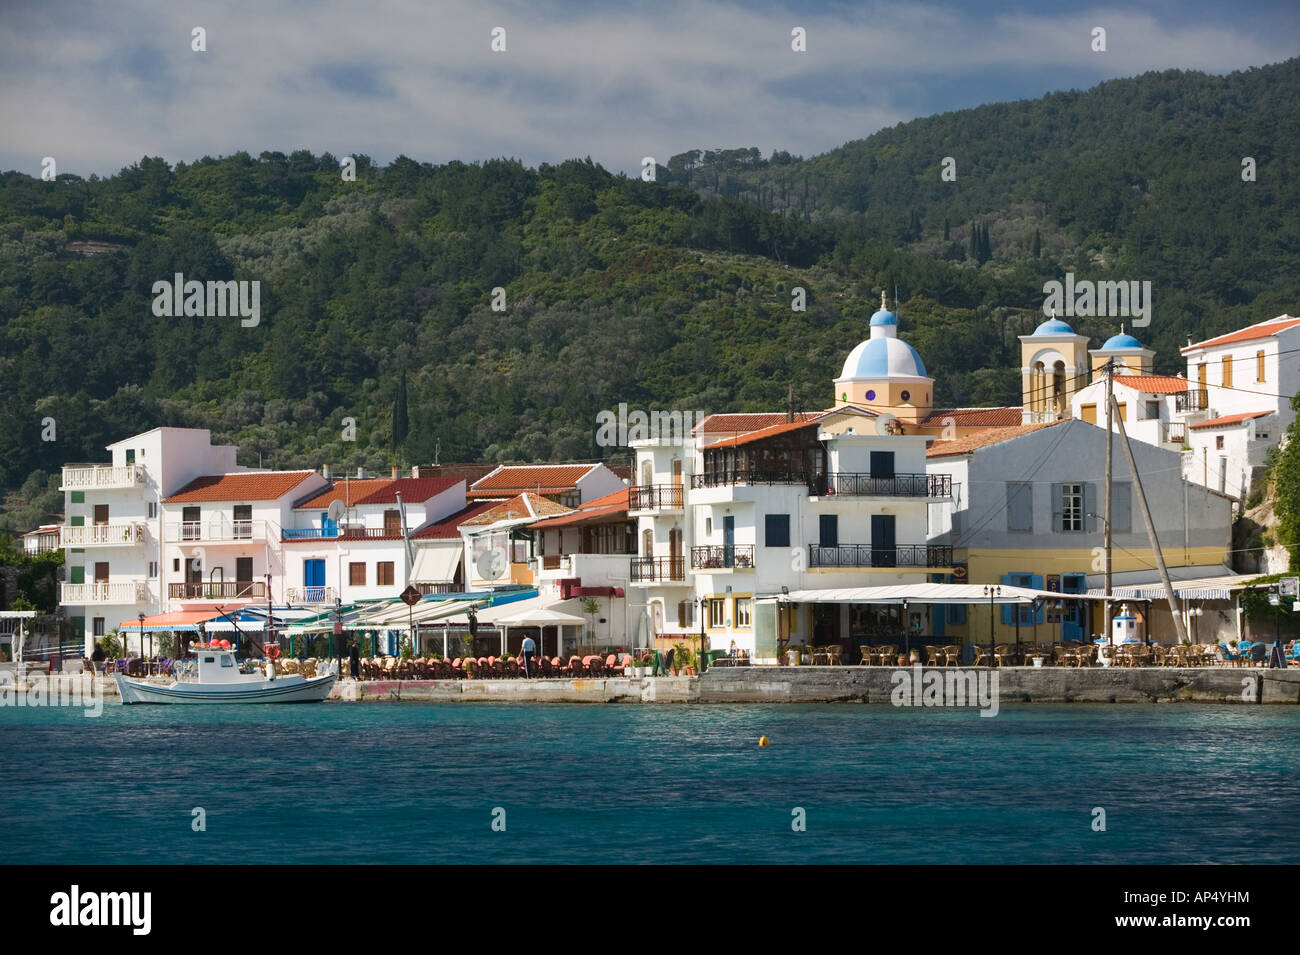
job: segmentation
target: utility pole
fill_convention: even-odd
[[[1106,433],[1104,496],[1104,587],[1103,618],[1106,629],[1106,637],[1111,638],[1112,554],[1113,543],[1112,536],[1113,438],[1112,427],[1113,380],[1113,358],[1108,358],[1104,367],[1106,387]]]
[[[1120,436],[1131,476],[1137,491],[1138,501],[1149,539],[1151,547],[1155,555],[1162,582],[1165,589],[1170,610],[1174,623],[1179,644],[1183,643],[1187,638],[1179,602],[1172,586],[1150,513],[1143,485],[1130,448],[1122,417],[1119,421]],[[1147,620],[1148,640],[1150,635],[1150,619]]]

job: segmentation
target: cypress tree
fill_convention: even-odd
[[[1032,249],[1032,256],[1035,258],[1041,258],[1041,236],[1040,231],[1036,228],[1033,240]]]
[[[407,403],[407,382],[405,369],[403,370],[393,407],[392,428],[392,442],[394,447],[400,446],[405,440],[409,432],[409,423]]]

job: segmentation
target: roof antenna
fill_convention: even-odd
[[[787,423],[791,423],[795,420],[794,415],[794,405],[793,384],[791,383],[788,387],[788,400]]]

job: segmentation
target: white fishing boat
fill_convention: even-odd
[[[299,674],[276,674],[274,660],[267,661],[265,670],[243,673],[232,648],[215,644],[194,645],[196,678],[177,680],[166,686],[128,678],[119,673],[116,677],[122,702],[126,704],[169,704],[300,703],[324,701],[337,679],[337,673],[329,672],[313,677],[305,677]]]

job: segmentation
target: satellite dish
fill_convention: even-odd
[[[480,555],[476,562],[476,568],[479,578],[485,580],[496,580],[505,575],[506,569],[505,553],[500,549],[491,549]]]
[[[342,518],[345,512],[345,508],[342,501],[336,499],[329,504],[327,511],[327,518],[336,523]]]

